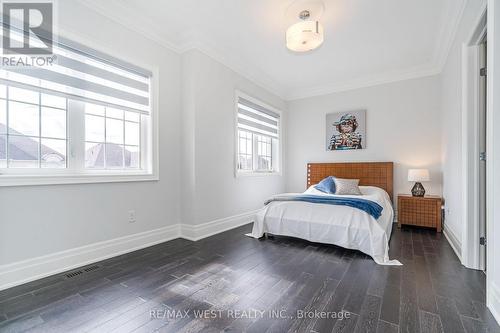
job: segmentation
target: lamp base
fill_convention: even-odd
[[[416,182],[411,191],[411,192],[414,197],[424,197],[425,193],[425,190],[423,186],[420,182]]]

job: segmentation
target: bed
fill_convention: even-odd
[[[305,193],[292,195],[302,196],[322,200],[343,200],[347,198],[352,198],[356,200],[365,200],[379,205],[382,209],[377,218],[363,210],[349,206],[286,200],[272,200],[261,210],[257,213],[252,232],[249,236],[256,238],[260,238],[267,234],[295,237],[313,242],[331,244],[346,248],[358,250],[372,257],[376,263],[383,265],[400,265],[399,261],[389,259],[388,254],[389,247],[388,243],[391,235],[394,213],[392,205],[393,195],[393,162],[364,162],[362,163],[311,163],[307,165],[307,184]],[[328,176],[351,179],[359,179],[360,188],[362,195],[350,196],[326,194],[315,189],[313,186]]]

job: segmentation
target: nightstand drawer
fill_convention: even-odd
[[[408,195],[398,195],[398,222],[399,226],[404,225],[412,225],[426,227],[436,228],[439,233],[441,230],[441,211],[442,199],[439,197],[415,197]]]

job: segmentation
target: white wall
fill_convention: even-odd
[[[412,168],[430,168],[431,182],[423,184],[428,194],[441,194],[441,139],[442,123],[440,105],[440,82],[438,76],[432,76],[393,83],[293,101],[288,104],[287,151],[287,192],[303,191],[306,185],[306,166],[308,162],[381,161],[391,161],[395,162],[394,177],[394,193],[409,193],[413,184],[407,181],[407,169]],[[325,145],[325,117],[327,113],[354,110],[367,109],[366,149],[349,151],[327,151]]]
[[[465,222],[461,215],[463,206],[461,193],[462,185],[462,145],[466,143],[462,139],[462,122],[461,118],[462,102],[462,46],[472,34],[486,0],[469,0],[465,9],[441,77],[443,129],[442,133],[443,151],[442,157],[443,169],[443,193],[446,210],[444,229],[459,252],[461,252],[461,246],[462,232]]]
[[[268,92],[196,49],[183,54],[182,66],[183,90],[182,136],[183,140],[182,197],[183,205],[182,212],[184,224],[199,224],[248,212],[262,207],[263,202],[268,196],[284,191],[284,176],[268,176],[234,177],[235,135],[235,90],[239,90],[276,108],[285,111],[286,105],[280,98]]]
[[[15,262],[106,240],[159,228],[179,223],[180,212],[178,196],[179,190],[180,158],[180,56],[105,18],[75,1],[59,1],[60,35],[79,36],[80,41],[90,47],[96,48],[115,56],[133,61],[139,65],[158,67],[160,76],[159,89],[159,113],[160,181],[132,183],[70,185],[0,188],[0,265]],[[128,224],[128,212],[132,209],[136,210],[137,222],[133,224]]]

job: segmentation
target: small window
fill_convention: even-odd
[[[276,173],[279,172],[279,151],[280,129],[280,112],[247,96],[240,94],[237,99],[237,144],[236,170],[238,174]]]

